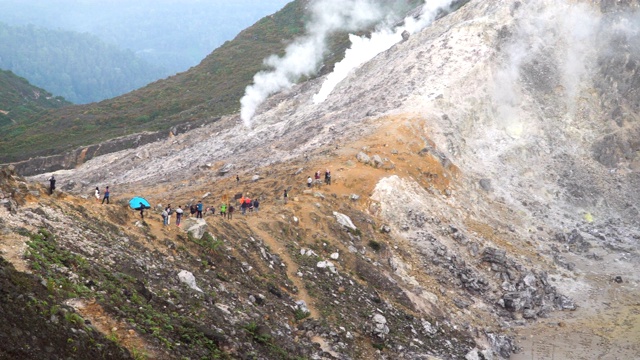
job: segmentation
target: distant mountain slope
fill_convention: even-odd
[[[25,79],[16,75],[10,71],[0,70],[0,130],[9,125],[22,123],[24,119],[49,109],[59,108],[69,105],[71,104],[62,97],[55,97],[47,91],[32,85]]]
[[[136,57],[133,52],[107,44],[92,35],[68,31],[46,29],[33,26],[10,26],[0,22],[0,68],[7,69],[28,79],[31,83],[44,88],[75,103],[88,103],[114,97],[145,85],[165,75],[163,70]]]
[[[1,0],[0,5],[0,21],[15,26],[33,24],[50,29],[58,29],[91,34],[108,43],[117,44],[120,48],[132,50],[139,58],[163,68],[167,71],[161,78],[185,71],[198,63],[212,51],[267,14],[272,14],[287,4],[290,0],[212,0],[208,1],[192,0],[84,1],[71,0],[31,1],[27,7],[24,0]]]
[[[32,126],[10,135],[0,134],[0,163],[17,161],[31,157],[60,153],[77,147],[136,132],[168,129],[177,124],[198,120],[209,119],[239,111],[239,100],[257,72],[264,68],[263,59],[273,54],[282,54],[285,48],[295,37],[303,34],[305,20],[308,16],[306,9],[309,0],[295,0],[276,13],[262,19],[214,51],[199,64],[188,71],[151,84],[127,94],[95,104],[70,107],[50,112],[33,120]],[[346,33],[332,37],[330,50],[325,59],[324,71],[331,71],[335,62],[340,60],[350,43]],[[407,9],[414,7],[421,0],[404,0],[401,4]]]
[[[239,110],[239,100],[254,74],[261,69],[263,58],[275,52],[282,52],[287,41],[303,31],[304,0],[299,0],[291,3],[274,15],[266,17],[242,32],[232,42],[227,42],[202,61],[199,65],[189,70],[119,97],[94,104],[75,106],[48,113],[33,120],[33,126],[0,134],[0,162],[15,161],[35,156],[61,152],[82,145],[140,131],[165,129],[177,123],[231,113]]]

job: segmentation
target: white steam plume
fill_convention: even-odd
[[[251,120],[260,104],[265,101],[268,96],[291,86],[302,76],[308,76],[316,73],[326,48],[326,40],[329,35],[337,31],[355,31],[370,26],[384,17],[385,13],[374,0],[321,0],[311,2],[311,21],[306,27],[307,35],[297,39],[287,47],[284,57],[271,56],[263,62],[274,70],[258,72],[254,77],[254,83],[246,88],[245,94],[241,100],[241,118],[247,127],[251,127]]]
[[[569,112],[574,112],[576,100],[594,64],[598,50],[597,39],[600,29],[601,15],[596,13],[588,5],[567,1],[535,1],[520,10],[521,15],[510,43],[505,48],[506,62],[496,73],[494,79],[493,102],[498,120],[510,131],[522,129],[520,110],[523,99],[521,73],[524,66],[536,60],[552,62],[557,68],[557,77],[548,81],[555,81],[564,88],[563,98]]]
[[[387,50],[402,39],[402,33],[406,31],[412,34],[421,30],[433,22],[439,11],[448,8],[454,0],[425,0],[425,3],[417,20],[410,16],[404,19],[404,25],[394,28],[396,29],[383,28],[373,33],[370,38],[362,36],[348,35],[352,44],[346,52],[343,60],[335,64],[334,71],[328,75],[319,92],[313,98],[314,103],[317,104],[325,101],[337,84],[347,77],[350,72],[382,52]]]

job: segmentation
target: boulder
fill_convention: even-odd
[[[206,231],[208,230],[208,225],[204,219],[194,218],[189,218],[184,220],[183,230],[190,234],[195,238],[201,239]]]
[[[369,164],[371,162],[371,158],[366,154],[363,152],[359,152],[356,157],[356,159],[360,162],[365,164]]]
[[[233,168],[233,164],[226,164],[217,170],[219,171],[217,171],[220,176],[224,175],[230,172]]]
[[[387,325],[385,324],[387,323],[386,319],[383,315],[379,314],[375,314],[372,319],[373,323],[372,326],[373,330],[373,334],[380,338],[384,338],[388,333],[389,335],[389,329]]]
[[[186,270],[181,270],[178,274],[178,276],[179,280],[187,285],[194,290],[198,291],[199,292],[204,292],[197,286],[194,275],[190,272]]]
[[[384,163],[383,159],[378,155],[376,153],[371,159],[372,165],[377,168],[382,167]]]
[[[352,230],[357,230],[357,227],[356,227],[348,216],[344,214],[340,213],[334,211],[333,214],[336,218],[339,224]]]

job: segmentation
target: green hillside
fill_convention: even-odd
[[[10,71],[0,70],[0,131],[4,137],[11,134],[6,134],[6,128],[12,125],[21,123],[27,118],[33,117],[47,109],[54,109],[69,105],[71,104],[61,97],[55,97],[47,91],[32,85],[25,79],[16,75]]]
[[[114,97],[126,93],[165,76],[167,72],[136,57],[132,51],[122,49],[104,42],[92,35],[68,31],[47,29],[34,26],[10,26],[0,22],[0,68],[10,70],[19,75],[28,79],[32,83],[77,104],[83,104]]]
[[[120,136],[142,131],[167,129],[176,124],[231,114],[239,111],[239,102],[247,85],[251,84],[254,74],[263,68],[263,59],[272,54],[283,54],[286,46],[292,39],[304,33],[304,22],[307,16],[305,9],[309,0],[295,0],[273,15],[268,16],[240,33],[234,40],[225,43],[208,56],[197,66],[164,80],[157,81],[142,88],[118,97],[93,104],[73,106],[51,111],[32,118],[27,122],[11,126],[9,132],[0,134],[0,163],[17,161],[35,156],[49,155]],[[345,50],[350,44],[346,33],[331,38],[331,48],[325,62],[325,71],[331,71],[334,63],[342,58]],[[407,9],[421,1],[407,0],[403,3]]]

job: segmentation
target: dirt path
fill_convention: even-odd
[[[102,307],[94,301],[86,301],[77,299],[67,300],[67,304],[73,307],[84,318],[90,320],[92,325],[107,337],[115,341],[129,350],[134,356],[138,355],[146,359],[163,359],[167,357],[161,355],[134,330],[125,322],[116,320],[106,313]]]
[[[254,218],[247,222],[253,232],[257,234],[271,250],[272,252],[276,253],[285,264],[286,266],[287,277],[294,283],[298,290],[296,297],[297,298],[304,301],[312,317],[319,318],[319,313],[315,307],[312,297],[307,292],[303,282],[296,273],[296,264],[289,255],[288,251],[284,244],[272,237],[268,232],[261,230],[259,224],[264,223],[263,219],[260,219],[252,215]]]

